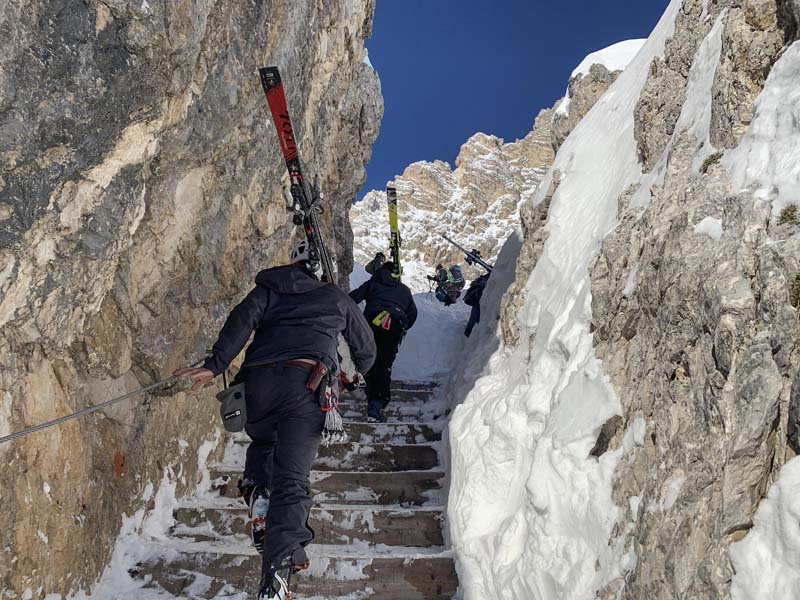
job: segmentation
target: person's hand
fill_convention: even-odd
[[[192,392],[196,392],[208,385],[214,380],[214,374],[207,368],[183,367],[173,372],[173,376],[178,377],[190,377],[195,381],[191,388]]]

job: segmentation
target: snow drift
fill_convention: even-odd
[[[543,600],[592,598],[596,590],[635,565],[635,556],[608,542],[622,512],[611,500],[612,477],[617,460],[641,440],[644,430],[641,424],[630,428],[620,449],[597,459],[589,456],[603,423],[621,409],[593,351],[590,329],[591,304],[589,264],[603,238],[615,225],[618,196],[642,176],[633,135],[633,112],[653,57],[661,54],[681,2],[674,0],[648,41],[619,78],[567,139],[533,201],[542,203],[558,170],[561,181],[551,201],[545,248],[525,287],[526,302],[519,316],[520,344],[513,350],[501,347],[490,360],[490,372],[476,381],[471,390],[455,384],[452,392],[456,403],[465,392],[464,400],[455,410],[451,421],[452,479],[448,510],[453,544],[459,559],[463,599],[512,598]]]

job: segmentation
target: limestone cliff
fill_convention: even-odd
[[[796,40],[798,10],[781,1],[716,2],[708,5],[688,0],[683,3],[663,59],[655,60],[635,112],[635,132],[643,168],[658,175],[619,201],[619,225],[606,239],[592,270],[592,309],[596,350],[623,404],[623,418],[613,426],[620,431],[639,416],[648,424],[643,446],[617,473],[613,497],[622,506],[634,495],[640,508],[630,515],[635,525],[628,541],[639,557],[636,568],[629,574],[621,598],[727,598],[733,570],[727,551],[729,544],[743,538],[751,527],[756,509],[788,456],[787,439],[790,400],[796,396],[799,360],[797,303],[790,298],[800,266],[800,229],[795,221],[780,218],[780,207],[754,189],[741,189],[731,180],[735,170],[724,165],[723,151],[737,146],[753,121],[755,102],[783,49]],[[690,119],[698,99],[707,105],[705,116]],[[603,597],[617,598],[617,584],[609,587]]]
[[[372,33],[373,0],[296,3],[265,0],[136,2],[113,0],[78,2],[9,1],[0,12],[0,421],[1,434],[59,416],[151,382],[204,354],[228,310],[249,288],[257,270],[285,261],[295,230],[284,208],[285,169],[257,76],[258,67],[274,63],[281,68],[307,173],[317,176],[328,203],[324,222],[341,274],[349,272],[351,248],[347,209],[361,183],[383,111],[378,77],[364,59],[363,40]],[[0,472],[0,586],[4,598],[19,598],[30,588],[36,597],[88,587],[105,563],[122,515],[141,507],[145,488],[168,471],[184,491],[196,485],[199,442],[214,437],[216,404],[210,392],[198,397],[165,393],[39,433],[0,448],[5,467]]]
[[[417,290],[428,289],[423,275],[432,271],[437,262],[462,265],[467,277],[471,279],[484,271],[480,268],[467,267],[461,252],[442,238],[442,233],[469,249],[477,248],[489,262],[496,258],[505,239],[519,225],[519,202],[534,190],[552,161],[553,154],[550,137],[551,109],[539,114],[531,132],[522,139],[508,143],[499,138],[481,133],[474,134],[461,148],[453,169],[443,161],[412,163],[393,182],[397,189],[405,280]],[[353,206],[350,213],[354,234],[354,253],[356,262],[363,264],[372,258],[377,251],[388,253],[388,217],[385,191],[375,189]]]

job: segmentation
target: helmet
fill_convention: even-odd
[[[435,270],[438,271],[443,270],[444,268],[442,264],[440,262],[438,265],[437,263]]]
[[[291,263],[306,262],[310,260],[309,244],[307,238],[296,242],[292,250],[291,257]]]

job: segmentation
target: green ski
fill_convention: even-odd
[[[389,216],[390,236],[390,253],[394,264],[393,277],[400,279],[402,275],[402,270],[400,262],[400,249],[401,241],[398,223],[397,198],[396,188],[388,185],[386,190]]]

